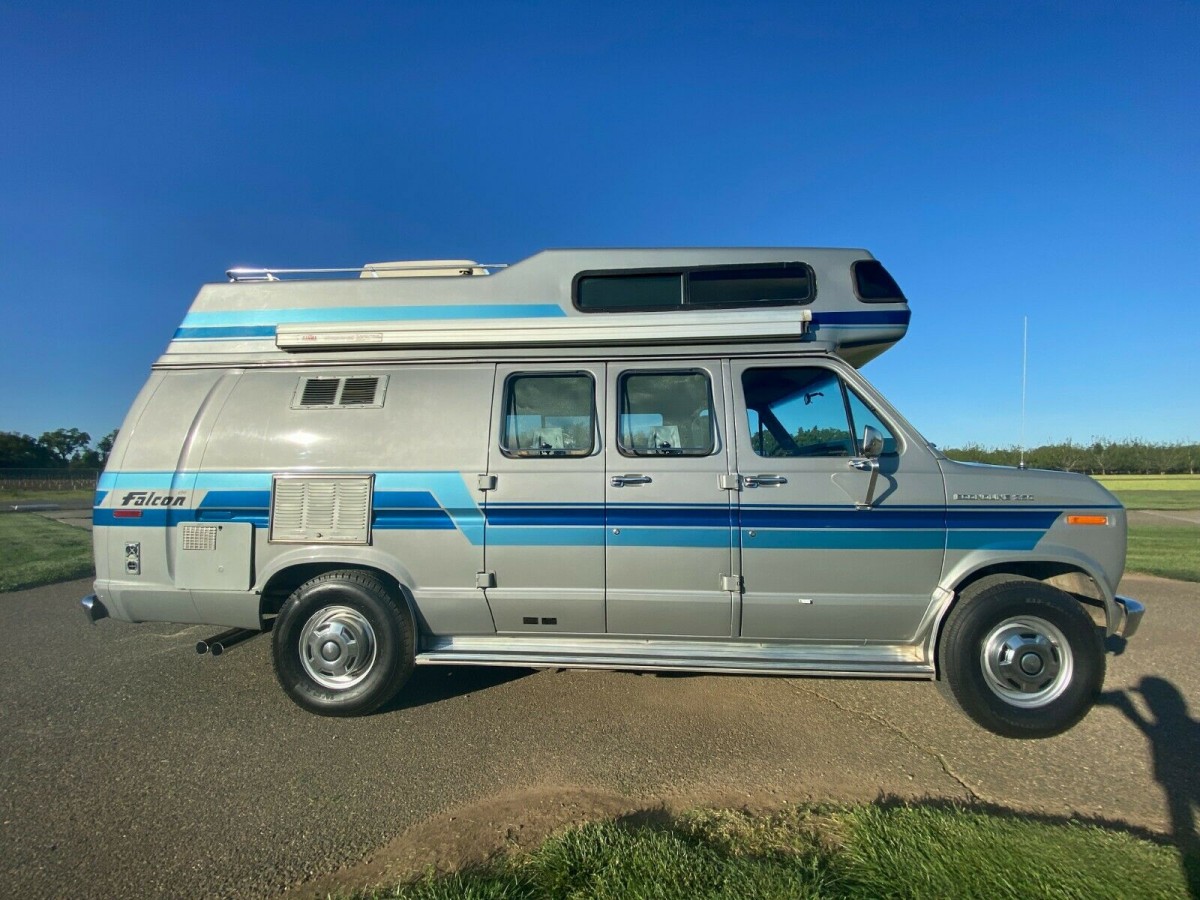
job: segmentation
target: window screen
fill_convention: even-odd
[[[712,400],[708,377],[704,372],[687,371],[683,372],[663,372],[629,373],[622,376],[619,383],[619,449],[624,455],[637,456],[665,455],[706,456],[712,453],[714,448]]]
[[[511,376],[506,385],[504,416],[504,429],[501,439],[501,449],[508,456],[540,457],[587,456],[594,450],[596,428],[595,419],[594,384],[591,376],[585,373],[519,375]]]

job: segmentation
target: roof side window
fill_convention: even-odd
[[[852,264],[853,277],[856,293],[862,302],[906,302],[906,298],[896,282],[880,262],[873,260],[859,260]]]
[[[777,266],[758,266],[742,268],[697,270],[687,273],[687,304],[692,305],[714,307],[731,307],[805,304],[813,300],[812,281],[807,265],[793,264]]]
[[[619,272],[589,272],[578,275],[573,289],[576,307],[585,312],[609,312],[664,311],[688,308],[740,308],[807,304],[816,296],[811,267],[801,262],[696,267],[679,269]]]
[[[683,303],[682,278],[679,272],[662,274],[602,275],[583,276],[578,279],[576,290],[577,306],[584,311],[642,311],[678,308]]]

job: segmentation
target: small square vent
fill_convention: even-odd
[[[292,409],[316,409],[379,408],[383,407],[387,376],[369,376],[343,377],[314,376],[301,378],[294,395]]]
[[[182,551],[215,551],[217,544],[217,525],[182,524]]]

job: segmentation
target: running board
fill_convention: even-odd
[[[688,641],[661,639],[566,638],[499,636],[428,638],[414,661],[419,665],[465,665],[679,671],[732,674],[811,675],[915,678],[932,679],[936,673],[933,666],[924,660],[920,645],[811,645],[732,641]]]

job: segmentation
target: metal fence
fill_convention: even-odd
[[[95,469],[0,469],[0,491],[9,490],[63,491],[92,490],[96,488],[100,471]]]

